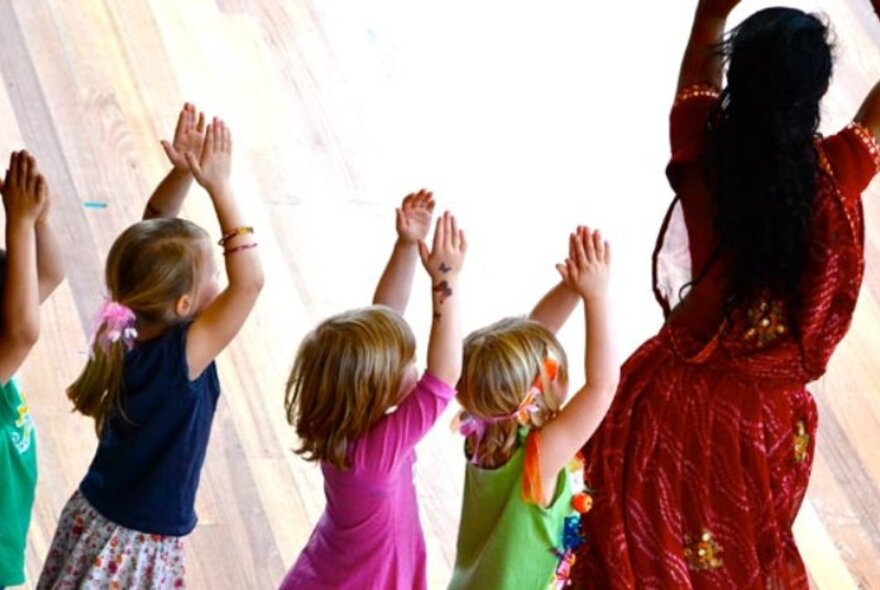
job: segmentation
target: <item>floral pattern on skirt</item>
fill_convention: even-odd
[[[174,589],[185,588],[185,570],[182,538],[144,533],[117,525],[100,515],[77,490],[64,508],[37,586],[38,590],[85,590]]]

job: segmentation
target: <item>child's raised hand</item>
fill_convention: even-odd
[[[407,195],[403,200],[400,208],[396,209],[396,230],[401,241],[407,244],[415,244],[425,239],[429,232],[435,204],[432,193],[425,188],[418,192]]]
[[[186,159],[192,172],[198,183],[204,187],[213,197],[228,188],[231,164],[231,158],[232,142],[231,133],[222,120],[215,117],[207,127],[205,140],[199,159],[191,152],[186,153]]]
[[[458,228],[455,217],[447,211],[437,220],[432,248],[430,252],[424,239],[419,240],[419,251],[421,259],[427,271],[435,282],[455,278],[460,271],[466,253],[467,245],[464,232]]]
[[[7,218],[11,220],[18,220],[33,224],[40,218],[48,199],[48,188],[44,178],[38,171],[35,159],[26,151],[11,153],[9,165],[0,189]]]
[[[557,269],[566,285],[586,299],[590,299],[605,295],[607,291],[609,280],[609,271],[611,254],[608,242],[603,240],[598,230],[591,232],[589,228],[579,226],[576,232],[570,235],[569,248],[569,255],[564,264],[557,264]]]
[[[195,106],[190,103],[186,103],[180,112],[172,143],[162,139],[161,144],[175,169],[190,172],[190,168],[186,155],[190,153],[198,158],[202,152],[205,136],[205,117],[204,113],[196,110]]]

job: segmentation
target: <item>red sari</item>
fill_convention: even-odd
[[[829,357],[849,328],[864,270],[861,194],[880,166],[877,146],[869,131],[855,124],[817,143],[821,168],[811,227],[811,251],[802,283],[802,304],[795,318],[789,317],[784,301],[759,300],[749,309],[725,319],[723,261],[712,262],[715,240],[710,193],[705,182],[702,162],[706,121],[718,101],[717,91],[706,87],[686,90],[677,99],[670,117],[672,158],[666,173],[677,196],[661,232],[655,257],[654,289],[668,319],[660,332],[637,350],[623,365],[618,393],[603,424],[585,448],[587,484],[595,490],[593,510],[581,520],[586,542],[577,556],[575,586],[584,588],[743,589],[809,588],[807,575],[790,530],[807,488],[814,450],[817,416],[815,404],[805,385],[823,375]],[[679,288],[708,263],[708,270],[677,306]]]

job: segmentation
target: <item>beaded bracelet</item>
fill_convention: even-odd
[[[258,246],[258,242],[254,242],[247,244],[228,249],[224,250],[224,257],[234,253],[254,248]]]
[[[255,229],[251,226],[241,226],[243,227],[238,227],[232,230],[227,233],[219,240],[218,245],[224,246],[232,239],[240,235],[253,234]]]

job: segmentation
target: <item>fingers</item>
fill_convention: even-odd
[[[26,188],[32,188],[32,181],[33,171],[35,164],[33,157],[24,149],[21,154],[22,158],[22,177],[23,183]]]
[[[12,170],[15,184],[19,187],[23,186],[24,179],[22,161],[22,152],[15,152],[13,166]]]
[[[171,162],[175,162],[179,159],[179,155],[171,143],[166,140],[161,140],[160,143],[168,158]]]
[[[228,126],[221,122],[223,126],[222,130],[223,144],[223,149],[224,153],[231,153],[232,149],[232,140],[231,131]]]
[[[199,112],[198,119],[196,127],[196,131],[200,134],[202,134],[205,132],[206,124],[206,118],[204,112]]]
[[[448,222],[448,212],[445,212],[437,221],[435,228],[434,240],[432,249],[436,250],[443,247],[446,242],[446,233]]]
[[[556,264],[555,267],[558,272],[559,272],[561,279],[565,284],[569,284],[571,281],[566,264]]]
[[[36,181],[38,176],[38,172],[35,158],[25,150],[24,155],[25,177],[25,189],[28,194],[36,195]]]
[[[195,177],[198,182],[203,182],[203,176],[199,161],[193,153],[187,152],[185,156],[186,161],[190,168],[194,177]]]
[[[179,115],[174,132],[174,138],[176,138],[183,134],[189,125],[188,120],[190,117],[190,107],[189,103],[185,103],[179,114]]]
[[[412,209],[416,209],[423,208],[432,213],[435,205],[432,192],[423,188],[417,192],[408,194],[403,200],[401,207],[404,211],[408,211]]]
[[[604,259],[605,242],[603,239],[599,230],[596,230],[593,235],[593,242],[594,250],[596,254],[598,261],[603,261]]]
[[[580,235],[575,236],[575,255],[574,259],[568,259],[577,265],[577,267],[583,267],[587,265],[588,261],[584,246],[583,234],[579,232]]]
[[[603,238],[600,230],[591,230],[586,226],[578,226],[575,232],[569,235],[569,249],[568,260],[574,263],[576,268],[582,268],[589,265],[599,263],[609,264],[611,257],[609,242]]]
[[[464,231],[463,230],[459,230],[458,240],[459,244],[459,249],[462,254],[466,253],[467,249],[467,243]]]
[[[231,132],[222,119],[215,117],[207,128],[204,153],[210,154],[217,152],[230,153],[232,144]]]
[[[35,178],[34,187],[34,192],[38,197],[38,199],[42,201],[46,199],[48,195],[47,184],[42,174],[37,174]]]
[[[216,139],[215,137],[216,125],[217,120],[215,117],[212,123],[208,124],[206,131],[206,135],[202,151],[202,159],[209,154],[213,153]]]
[[[586,232],[582,237],[582,242],[586,258],[586,262],[589,264],[594,264],[597,260],[597,255],[595,247],[595,235],[599,232],[593,232],[593,234]]]
[[[459,231],[456,218],[450,214],[449,217],[449,231],[447,235],[447,243],[448,247],[455,249],[459,248],[460,241],[459,236]]]

